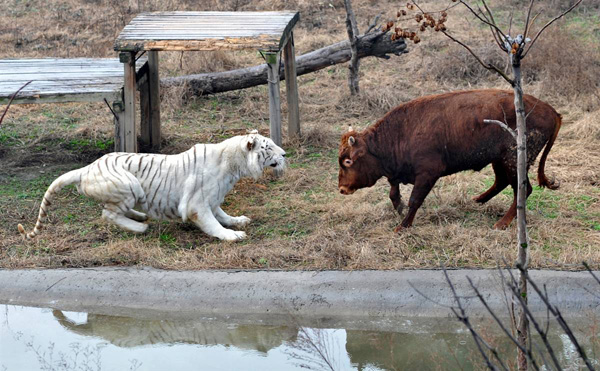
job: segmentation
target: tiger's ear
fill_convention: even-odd
[[[255,136],[251,135],[250,135],[246,144],[246,147],[248,151],[252,151],[255,147],[257,144],[257,139]]]

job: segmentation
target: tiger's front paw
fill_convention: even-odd
[[[241,216],[237,217],[232,217],[232,224],[235,226],[239,227],[243,227],[247,225],[251,222],[251,219],[245,216]]]
[[[220,237],[222,240],[231,241],[238,241],[246,238],[246,233],[242,231],[226,230],[224,236]]]

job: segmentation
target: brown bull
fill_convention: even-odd
[[[497,125],[484,123],[483,119],[493,119],[505,122],[513,129],[517,126],[512,92],[499,90],[477,90],[456,92],[419,98],[395,108],[378,121],[360,133],[351,130],[342,136],[339,152],[339,191],[347,196],[358,189],[374,185],[384,175],[391,185],[390,198],[395,209],[401,214],[402,206],[398,184],[413,184],[408,213],[395,231],[410,227],[418,209],[439,178],[465,170],[480,170],[491,163],[496,177],[495,182],[489,190],[473,199],[481,204],[487,202],[510,184],[514,190],[514,200],[508,211],[493,227],[501,229],[506,228],[515,217],[517,189],[516,142],[510,134]],[[561,126],[561,116],[549,105],[530,95],[525,95],[524,100],[527,117],[527,139],[528,169],[544,146],[538,169],[538,183],[553,190],[559,187],[545,177],[544,168],[546,159]],[[533,190],[527,179],[527,196]]]

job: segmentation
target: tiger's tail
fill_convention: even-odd
[[[77,169],[62,175],[52,182],[45,194],[41,203],[37,221],[35,227],[31,232],[27,233],[22,225],[18,223],[18,230],[24,238],[31,239],[35,237],[39,233],[42,228],[47,215],[47,211],[55,194],[59,192],[63,187],[80,182],[81,174],[81,169]]]

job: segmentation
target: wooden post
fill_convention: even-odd
[[[285,69],[284,74],[285,72],[286,91],[288,107],[288,135],[291,137],[300,137],[300,124],[298,99],[297,80],[296,69],[295,52],[293,36],[291,32],[289,38],[284,48]]]
[[[279,63],[280,61],[280,52],[269,52],[264,53],[268,66],[269,103],[270,119],[270,138],[280,147],[282,143],[281,124],[280,91]]]
[[[124,107],[123,122],[120,123],[120,128],[122,132],[124,147],[124,151],[129,152],[137,152],[137,139],[135,121],[135,99],[136,85],[135,52],[123,52],[118,55],[120,60],[124,65],[124,86],[123,99]]]
[[[114,152],[125,152],[124,142],[125,144],[124,135],[124,129],[122,125],[124,121],[124,116],[123,101],[113,102],[113,110],[115,114],[114,122],[115,124],[115,131]]]
[[[160,107],[160,101],[159,64],[158,51],[148,51],[148,64],[149,68],[148,73],[149,104],[150,104],[149,111],[150,143],[150,147],[153,152],[160,150],[161,138]]]
[[[148,79],[146,75],[146,78],[142,78],[140,84],[138,88],[140,96],[140,130],[141,128],[140,137],[139,150],[142,152],[147,152],[151,151],[151,139],[150,98]]]

